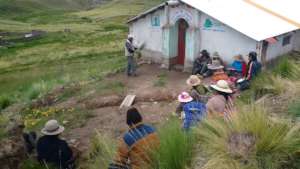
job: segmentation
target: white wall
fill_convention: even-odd
[[[233,56],[238,54],[242,54],[245,58],[246,59],[245,55],[246,55],[251,51],[256,51],[256,46],[257,42],[254,40],[231,28],[226,25],[223,24],[209,16],[203,13],[200,13],[201,24],[200,27],[200,43],[201,49],[205,49],[208,50],[212,55],[214,52],[218,52],[220,56],[221,56],[223,60],[229,63],[233,60]],[[204,26],[207,19],[208,19],[212,22],[212,26],[208,27]]]
[[[300,30],[296,31],[293,43],[293,50],[300,51]]]
[[[289,33],[276,37],[278,41],[277,42],[273,44],[269,44],[267,51],[267,61],[274,59],[278,56],[285,54],[293,50],[293,46],[294,38],[295,38],[294,33]],[[291,35],[291,43],[288,45],[284,46],[282,45],[283,39],[286,36],[288,36]]]
[[[165,21],[164,11],[165,10],[161,9],[153,13],[148,15],[143,18],[142,18],[137,21],[133,22],[130,26],[130,33],[134,35],[135,39],[135,43],[142,44],[140,43],[145,43],[145,48],[146,50],[162,52],[162,28],[160,28],[164,25]],[[151,25],[151,20],[152,16],[159,16],[160,18],[160,26],[155,27]]]

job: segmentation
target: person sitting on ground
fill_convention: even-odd
[[[246,80],[250,81],[260,73],[261,69],[262,66],[260,62],[258,62],[257,57],[257,53],[255,52],[250,52],[249,55],[249,60],[247,68]]]
[[[212,98],[209,99],[206,105],[208,114],[209,117],[213,117],[220,116],[226,118],[224,119],[229,119],[234,110],[233,108],[233,104],[232,100],[231,95],[233,92],[231,88],[230,90],[229,84],[226,82],[228,81],[220,80],[214,85],[209,86],[214,90],[214,94]]]
[[[212,72],[212,80],[214,83],[220,80],[229,80],[229,78],[225,71],[224,70],[224,65],[222,65],[222,59],[221,61],[220,57],[214,57],[212,61],[212,62],[213,63],[208,65],[208,69]]]
[[[155,130],[152,126],[148,125],[142,123],[143,120],[141,115],[137,109],[133,107],[127,111],[127,124],[130,128],[128,132],[124,135],[120,142],[120,144],[117,149],[117,153],[112,164],[110,164],[109,169],[137,169],[146,168],[150,164],[151,160],[151,153],[159,147],[159,139],[157,134]]]
[[[202,84],[202,77],[195,75],[191,75],[187,80],[186,82],[189,87],[191,87],[190,93],[189,91],[191,97],[196,101],[205,103],[207,100],[206,94],[208,93],[208,89]]]
[[[234,56],[234,60],[232,64],[231,65],[233,72],[234,75],[240,77],[244,77],[246,75],[247,69],[247,65],[244,59],[243,60],[243,56],[239,54],[239,55]]]
[[[181,103],[182,107],[181,119],[183,120],[183,124],[182,125],[183,129],[188,130],[202,120],[206,115],[206,105],[201,102],[194,101],[192,97],[186,92],[182,92],[178,97],[178,101]]]
[[[208,71],[207,66],[209,64],[211,64],[211,60],[210,55],[207,51],[208,50],[202,50],[199,57],[195,59],[192,72],[193,75],[199,74],[203,76]]]
[[[51,166],[52,165],[60,169],[75,169],[75,159],[73,155],[73,153],[67,142],[59,138],[59,135],[64,131],[64,127],[60,125],[59,124],[56,120],[51,120],[46,123],[44,127],[41,131],[44,135],[43,137],[39,138],[39,139],[37,143],[37,150],[38,160],[41,164],[46,166],[50,165]]]

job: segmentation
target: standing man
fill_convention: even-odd
[[[127,58],[128,63],[127,68],[127,75],[130,76],[134,76],[138,75],[136,73],[136,66],[137,66],[135,57],[134,55],[137,48],[135,46],[134,48],[133,41],[133,37],[132,35],[128,35],[128,37],[125,44],[125,55]]]

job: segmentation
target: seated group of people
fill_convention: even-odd
[[[220,117],[229,120],[235,111],[233,101],[234,91],[230,85],[240,85],[237,78],[244,78],[243,82],[252,80],[260,71],[261,65],[257,60],[257,55],[254,51],[249,53],[249,61],[247,65],[241,55],[236,56],[234,62],[226,70],[223,62],[216,52],[211,60],[209,53],[205,50],[203,50],[200,57],[195,62],[192,75],[187,79],[186,83],[190,88],[189,92],[182,92],[178,97],[179,105],[176,109],[176,114],[182,121],[182,125],[183,131],[188,131],[195,126],[205,118],[209,118]],[[159,138],[153,126],[144,124],[142,116],[136,108],[132,107],[127,112],[126,121],[129,129],[120,140],[116,155],[108,169],[139,169],[146,166],[151,160],[148,150],[152,151],[159,147]],[[37,146],[38,160],[44,165],[52,164],[60,169],[75,169],[75,156],[74,152],[67,142],[58,137],[64,131],[64,127],[60,125],[56,120],[50,120],[45,125],[41,132],[45,135],[37,141]],[[205,86],[203,82],[203,77],[212,76],[210,86]]]
[[[257,53],[255,52],[250,52],[248,56],[248,63],[244,60],[242,55],[238,55],[234,56],[234,60],[232,64],[228,66],[226,65],[225,64],[217,52],[214,53],[212,58],[211,59],[209,52],[208,54],[207,50],[203,50],[198,58],[196,58],[195,62],[194,62],[192,74],[195,75],[200,75],[204,77],[209,77],[211,76],[212,81],[216,83],[217,81],[222,80],[228,81],[230,84],[233,83],[239,83],[243,82],[245,84],[249,85],[251,80],[260,72],[261,68],[261,64],[258,62],[257,57]],[[250,87],[248,86],[243,86],[242,91],[244,87]],[[238,82],[239,79],[243,79],[239,81]]]

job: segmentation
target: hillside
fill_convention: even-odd
[[[51,15],[51,17],[55,17],[56,16],[61,15],[66,12],[84,10],[95,7],[99,4],[104,2],[107,0],[0,0],[0,19],[9,20],[21,21],[25,22],[29,22],[32,20],[36,20],[37,16],[39,18]]]
[[[5,0],[1,0],[0,8],[5,10],[0,10],[0,110],[5,111],[3,110],[12,105],[28,104],[61,85],[67,85],[71,83],[84,83],[91,80],[100,80],[105,74],[125,68],[125,59],[123,56],[123,42],[128,32],[126,20],[144,9],[149,8],[161,2],[161,0],[115,0],[107,2],[89,10],[77,8],[78,1],[73,1],[63,0],[59,3],[59,1],[45,0],[17,0],[13,1]],[[30,33],[33,29],[42,32],[41,36],[29,39],[24,39],[25,34]],[[68,98],[73,96],[68,94]]]

